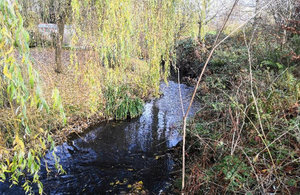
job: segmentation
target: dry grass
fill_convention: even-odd
[[[51,101],[52,92],[54,88],[58,88],[60,92],[61,97],[63,101],[64,105],[71,105],[75,107],[81,111],[88,112],[89,105],[87,105],[89,93],[89,88],[86,84],[83,77],[80,75],[76,74],[74,66],[70,64],[70,51],[66,50],[63,52],[63,56],[62,58],[64,66],[64,70],[62,74],[57,74],[54,70],[56,65],[55,60],[54,49],[41,49],[37,48],[31,50],[31,55],[34,61],[34,65],[39,72],[40,77],[42,82],[42,87],[44,91],[44,94],[48,101]],[[84,52],[78,52],[78,63],[84,67],[84,64],[88,62],[88,55]]]

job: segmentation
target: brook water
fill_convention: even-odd
[[[68,174],[62,175],[55,174],[54,162],[50,153],[45,156],[48,167],[52,172],[47,174],[45,166],[41,170],[41,179],[44,185],[44,190],[46,194],[120,194],[130,192],[137,182],[143,183],[143,188],[150,194],[158,194],[164,192],[169,188],[171,180],[170,174],[174,169],[174,162],[171,155],[167,151],[178,144],[181,140],[181,136],[179,132],[182,120],[182,113],[177,83],[170,81],[168,86],[162,82],[161,87],[161,91],[163,94],[161,98],[146,103],[143,114],[139,117],[130,121],[114,122],[109,122],[101,124],[96,128],[88,132],[84,135],[60,146],[56,147],[56,154],[60,159],[60,163]],[[9,188],[9,183],[4,184],[0,183],[0,194],[23,194],[21,188],[17,186]],[[180,84],[184,107],[186,109],[192,94],[193,88]],[[199,108],[199,103],[195,102],[191,110],[190,115],[194,115]]]

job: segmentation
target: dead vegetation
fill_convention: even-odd
[[[299,107],[300,99],[300,81],[292,72],[297,67],[295,63],[289,66],[278,67],[264,64],[256,57],[264,54],[255,55],[257,51],[256,44],[261,42],[259,38],[255,39],[251,51],[252,74],[250,74],[248,52],[245,43],[237,41],[242,37],[242,41],[244,36],[241,32],[218,49],[211,63],[208,67],[209,72],[198,89],[197,96],[202,102],[203,106],[195,118],[188,123],[187,159],[188,167],[186,192],[193,194],[222,194],[245,193],[253,194],[260,193],[264,194],[269,193],[294,194],[299,192],[300,180],[299,176],[300,150],[299,141],[300,131],[299,127],[300,121]],[[252,35],[246,32],[246,37]],[[226,47],[229,43],[230,47]]]

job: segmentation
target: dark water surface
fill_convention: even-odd
[[[80,138],[75,139],[56,148],[56,154],[60,159],[60,163],[68,174],[62,175],[56,175],[53,160],[51,153],[47,154],[45,158],[49,169],[54,171],[47,174],[45,167],[42,168],[41,175],[41,180],[44,185],[44,190],[46,194],[122,194],[130,191],[134,183],[142,181],[144,189],[150,194],[159,194],[165,191],[170,185],[170,174],[173,170],[174,164],[172,157],[167,151],[181,141],[181,137],[179,131],[182,119],[182,113],[178,90],[179,85],[171,80],[168,86],[162,82],[161,87],[161,91],[164,95],[159,99],[153,100],[145,104],[144,111],[142,115],[136,119],[128,121],[116,122],[110,122],[100,125],[87,133]],[[192,95],[193,88],[180,84],[185,110]],[[9,188],[9,184],[0,184],[0,194],[23,194],[19,187],[15,187]],[[193,115],[199,108],[199,103],[196,102],[191,110],[190,115]]]

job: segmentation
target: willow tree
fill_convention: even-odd
[[[38,2],[37,12],[42,21],[47,22],[52,22],[58,24],[58,36],[56,36],[56,71],[60,73],[62,69],[61,56],[62,51],[61,48],[64,31],[64,25],[67,21],[76,33],[72,37],[70,62],[71,66],[74,65],[74,70],[85,79],[89,89],[89,102],[93,111],[98,110],[101,106],[99,102],[99,98],[105,91],[107,87],[111,85],[118,86],[120,83],[132,85],[137,85],[138,93],[143,97],[149,94],[159,95],[159,83],[161,78],[167,79],[173,54],[172,50],[179,30],[179,12],[181,4],[181,0],[169,0],[165,1],[157,0],[116,0],[112,1],[102,0],[65,0],[61,1],[55,0],[28,0],[34,2]],[[143,61],[144,75],[136,76],[134,79],[129,75],[127,69],[131,66],[132,62]],[[92,56],[84,66],[79,67],[78,51],[83,49]],[[161,65],[162,60],[166,62],[163,68]],[[34,6],[26,6],[33,9]]]
[[[77,57],[75,51],[72,52],[71,59],[71,63],[75,64],[75,69],[80,75],[83,69],[88,69],[84,73],[86,80],[90,87],[99,91],[90,95],[91,105],[96,105],[96,99],[101,92],[101,84],[105,91],[108,86],[117,86],[128,83],[132,78],[126,73],[132,62],[137,59],[144,62],[143,65],[146,70],[143,76],[134,75],[134,85],[137,86],[135,91],[141,91],[141,97],[150,92],[158,96],[159,90],[159,83],[161,78],[167,78],[169,71],[171,58],[173,54],[172,49],[173,49],[176,35],[179,29],[177,12],[180,0],[170,0],[166,1],[156,0],[119,0],[111,1],[101,0],[97,1],[81,0],[72,0],[72,24],[76,32],[73,38],[72,45],[76,45],[81,47],[90,48],[89,52],[93,52],[96,60],[90,60],[85,67],[80,67],[76,62]],[[163,69],[161,64],[162,58],[166,63]],[[102,75],[101,80],[96,82],[98,75]]]
[[[65,1],[51,0],[41,1],[35,0],[40,3],[36,8],[42,21],[57,23],[60,35],[56,37],[58,47],[56,51],[57,72],[61,72],[61,62],[59,65],[64,28],[66,22],[70,23],[75,32],[72,38],[72,47],[70,53],[70,67],[75,73],[76,79],[81,79],[83,86],[88,88],[87,101],[89,105],[90,113],[97,114],[103,110],[109,110],[116,112],[120,112],[120,104],[110,100],[121,101],[126,95],[127,100],[122,108],[134,110],[137,101],[130,100],[139,100],[150,95],[158,96],[160,80],[168,78],[176,38],[180,29],[180,0],[116,0],[112,1],[104,0],[75,0]],[[41,119],[47,118],[46,122],[53,121],[57,118],[65,119],[58,90],[53,91],[52,110],[46,103],[38,83],[38,73],[34,71],[29,57],[28,34],[23,27],[23,20],[18,7],[13,0],[0,0],[0,16],[1,28],[0,44],[1,90],[0,97],[3,101],[1,109],[8,113],[9,119],[5,127],[1,127],[0,143],[8,143],[1,146],[1,152],[12,153],[0,163],[0,176],[4,181],[7,171],[12,173],[12,181],[18,183],[18,177],[23,175],[26,170],[33,175],[33,182],[38,184],[42,191],[42,185],[39,181],[40,159],[53,142],[49,132],[51,127],[41,124]],[[82,53],[89,54],[88,60],[83,63],[79,63],[78,50]],[[29,180],[25,186],[26,190],[30,190]],[[136,112],[132,111],[129,116],[137,116]],[[121,116],[127,117],[127,110]],[[160,63],[165,60],[164,68]],[[17,50],[21,60],[15,54]],[[108,102],[114,102],[109,106]],[[114,107],[109,109],[108,106]],[[10,2],[14,2],[11,6]]]
[[[48,130],[42,125],[41,118],[45,117],[51,110],[45,100],[40,86],[38,73],[33,69],[29,54],[29,35],[23,27],[23,20],[19,11],[20,9],[16,1],[8,0],[0,0],[0,24],[1,28],[0,35],[0,118],[0,181],[5,181],[8,172],[10,177],[10,181],[14,184],[18,184],[19,176],[25,176],[25,173],[32,175],[32,181],[26,180],[23,186],[28,193],[31,189],[31,183],[37,184],[42,194],[42,184],[39,180],[39,172],[41,164],[40,159],[45,153],[50,144],[54,144]],[[61,102],[57,101],[59,97],[57,89],[54,94],[54,106],[62,110]]]

